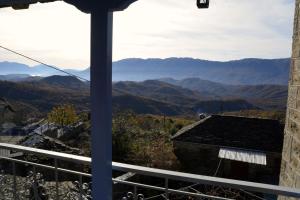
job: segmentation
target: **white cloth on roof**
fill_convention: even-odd
[[[221,158],[226,159],[233,160],[250,163],[258,164],[263,165],[267,165],[266,156],[266,154],[262,152],[258,152],[249,150],[236,149],[232,148],[220,148],[218,157]]]

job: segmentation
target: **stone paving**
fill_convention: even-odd
[[[33,176],[33,172],[26,177],[16,177],[16,194],[18,200],[35,200],[35,195],[38,200],[55,200],[57,196],[56,195],[56,182],[45,182],[41,174],[37,173],[35,182]],[[85,183],[82,186],[82,194],[83,192],[82,198],[80,198],[79,185],[80,185],[78,181],[73,182],[69,181],[70,182],[59,182],[59,200],[91,200],[91,192],[89,184]],[[14,180],[12,175],[8,175],[0,174],[0,200],[14,200]]]

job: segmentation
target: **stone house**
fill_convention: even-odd
[[[230,116],[212,115],[191,125],[185,127],[175,134],[172,138],[175,153],[186,172],[195,173],[204,175],[213,176],[259,182],[265,183],[278,184],[279,180],[282,147],[283,145],[283,126],[280,122],[276,120]]]

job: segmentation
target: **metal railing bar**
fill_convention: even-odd
[[[6,160],[11,162],[22,163],[20,164],[35,166],[35,167],[49,169],[54,171],[55,169],[55,167],[47,165],[40,164],[27,161],[20,160],[11,158],[3,157],[0,156],[0,159]],[[70,170],[62,168],[57,168],[58,171],[70,174],[78,175],[81,176],[79,175],[86,177],[91,178],[92,176],[93,175],[81,172]]]
[[[164,197],[162,198],[166,199],[164,195],[165,194],[160,194],[158,195],[153,196],[146,198],[145,199],[145,200],[149,200],[154,199],[158,197]]]
[[[258,183],[229,179],[207,176],[191,174],[179,172],[157,169],[139,166],[120,163],[112,162],[112,169],[120,171],[129,172],[156,177],[161,177],[179,181],[203,184],[206,185],[221,186],[230,188],[241,189],[256,192],[287,196],[300,198],[300,190],[296,188],[292,188],[266,184]],[[10,144],[0,143],[0,148],[29,153],[46,156],[52,158],[56,158],[56,159],[89,165],[91,164],[91,158],[69,154],[50,151]],[[67,172],[68,170],[64,171]]]
[[[201,193],[201,192],[192,187],[189,187],[189,189],[190,189],[197,193]]]
[[[128,179],[133,177],[134,175],[135,177],[135,174],[130,172],[128,172],[120,176],[116,177],[116,179],[123,180],[128,180]]]
[[[165,178],[165,195],[166,199],[169,199],[169,179],[167,178]]]
[[[26,147],[18,145],[2,143],[0,143],[0,149],[5,149],[22,152],[26,153],[30,153],[38,155],[46,156],[50,158],[58,159],[60,160],[67,161],[89,165],[91,164],[91,158],[89,157],[80,156],[76,155],[63,153],[40,149],[28,147]]]
[[[261,200],[267,200],[267,199],[260,197],[252,193],[241,189],[240,191],[241,191],[251,196]]]
[[[16,173],[16,164],[17,163],[13,162],[12,163],[13,167],[12,165],[13,175],[13,191],[14,189],[13,194],[14,200],[17,200],[17,188]]]
[[[33,181],[34,179],[33,183],[34,197],[35,200],[38,200],[38,193],[36,185],[37,186],[36,172],[36,168],[37,167],[33,166]]]
[[[189,189],[200,184],[197,183],[195,184],[183,187],[176,189],[178,190],[185,191],[183,190]],[[149,197],[144,200],[148,200],[161,196],[164,198],[166,198],[164,195],[166,194],[164,193],[161,194],[150,197]]]
[[[296,188],[292,188],[266,184],[229,179],[207,176],[178,172],[165,170],[149,168],[145,167],[126,164],[113,162],[112,166],[114,170],[123,171],[130,171],[139,174],[151,176],[156,177],[162,177],[174,180],[181,181],[196,183],[207,185],[221,186],[230,188],[241,189],[257,192],[293,197],[300,197],[300,190]]]
[[[198,197],[209,198],[207,199],[218,200],[233,200],[233,199],[221,197],[213,196],[202,194],[193,193],[179,190],[172,189],[168,189],[169,193],[174,193],[178,194],[187,195]],[[118,182],[125,185],[129,185],[143,188],[155,190],[160,191],[165,191],[165,188],[163,187],[154,186],[145,184],[138,183],[127,181],[120,180],[116,179],[113,179],[114,182]]]

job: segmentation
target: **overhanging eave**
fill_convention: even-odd
[[[65,2],[74,6],[83,12],[88,13],[89,13],[93,10],[101,9],[105,9],[111,11],[121,11],[125,9],[137,0],[108,0],[104,1],[94,0],[64,0]],[[0,0],[0,8],[8,7],[12,7],[14,9],[27,9],[32,4],[41,3],[45,3],[57,1],[62,1],[60,0]]]

